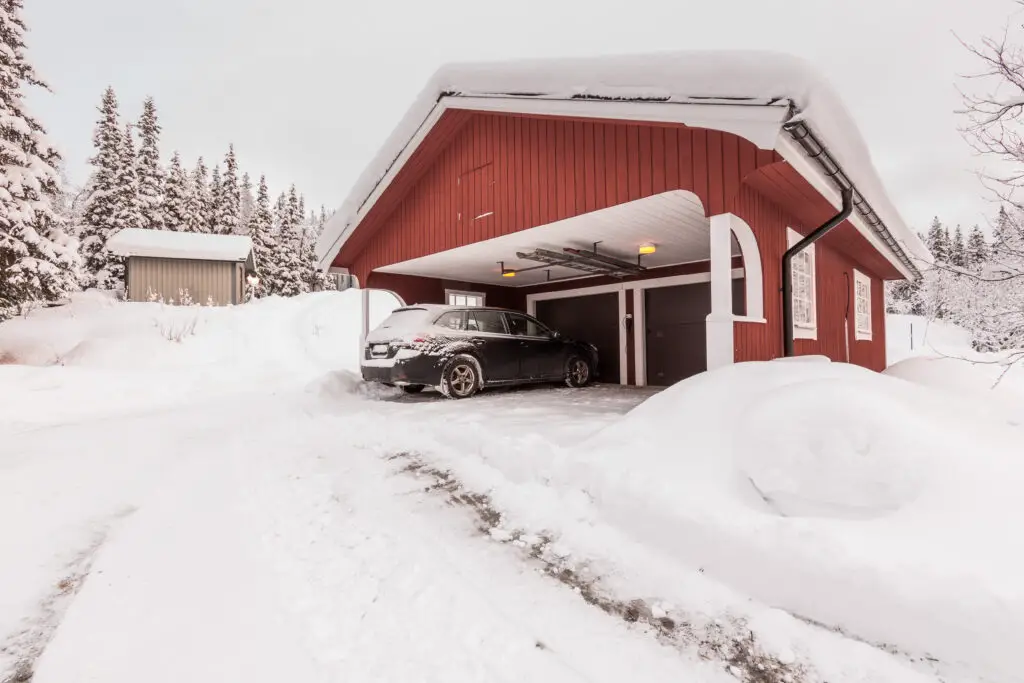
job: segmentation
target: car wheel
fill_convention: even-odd
[[[480,370],[476,359],[468,355],[458,355],[450,360],[443,371],[441,386],[443,393],[450,398],[461,399],[472,397],[480,390]]]
[[[591,369],[589,363],[584,359],[578,356],[571,356],[567,362],[565,376],[565,382],[569,387],[576,388],[583,387],[590,383],[591,375]]]
[[[410,384],[412,385],[405,385],[401,387],[403,392],[407,394],[416,394],[420,393],[425,389],[425,385]]]

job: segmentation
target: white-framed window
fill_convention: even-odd
[[[855,269],[853,281],[854,288],[855,336],[855,340],[862,341],[872,341],[871,290],[871,277]]]
[[[794,338],[803,339],[817,339],[816,284],[816,266],[815,245],[812,244],[794,256],[791,262],[792,274],[792,291]],[[788,246],[792,247],[804,237],[794,230],[788,229]]]
[[[447,305],[458,306],[485,306],[485,293],[453,290],[446,290]]]

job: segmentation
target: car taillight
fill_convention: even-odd
[[[393,345],[398,348],[403,348],[419,350],[424,350],[424,348],[432,344],[434,337],[430,334],[422,334],[420,335],[415,335],[411,337],[394,341]]]

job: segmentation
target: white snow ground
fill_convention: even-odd
[[[369,388],[352,376],[358,342],[358,293],[344,292],[265,301],[228,310],[114,303],[96,293],[0,326],[0,353],[24,365],[0,365],[0,677],[33,660],[36,682],[212,680],[278,681],[691,680],[924,681],[1020,681],[1014,646],[1024,625],[1024,545],[1018,532],[1022,510],[1021,377],[1011,372],[1000,384],[1004,393],[986,392],[989,365],[966,365],[951,387],[930,367],[959,361],[912,357],[881,375],[817,359],[743,365],[690,380],[659,394],[617,388],[547,388],[487,394],[468,402],[402,397]],[[374,320],[388,314],[388,299],[374,300]]]

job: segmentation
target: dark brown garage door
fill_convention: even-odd
[[[654,386],[667,386],[706,370],[706,316],[711,312],[710,283],[698,283],[686,285],[645,289],[645,345],[647,384]],[[745,310],[743,280],[737,278],[733,283],[734,312],[741,313]]]
[[[620,382],[618,294],[614,292],[536,302],[536,317],[543,322],[567,337],[593,344],[597,347],[599,358],[598,378],[600,382],[615,383]]]

